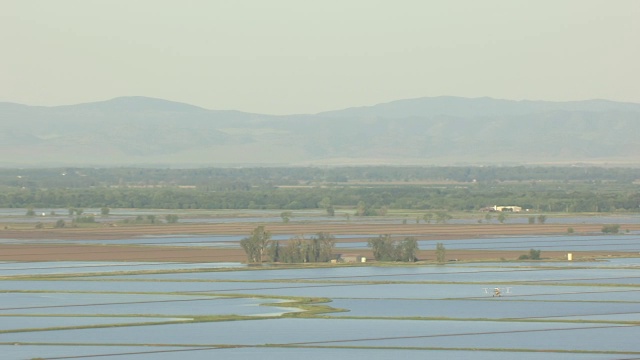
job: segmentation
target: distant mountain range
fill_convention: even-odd
[[[401,100],[376,105],[312,114],[278,116],[206,109],[182,103],[144,97],[121,97],[106,101],[65,106],[43,107],[0,102],[0,167],[113,166],[189,167],[222,166],[359,165],[383,164],[400,165],[439,165],[592,164],[635,165],[640,164],[640,104],[595,100],[570,102],[516,101],[480,98],[438,97]]]

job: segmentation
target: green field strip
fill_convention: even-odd
[[[434,351],[467,351],[500,352],[542,353],[573,354],[592,354],[615,355],[640,355],[640,351],[636,352],[612,351],[584,350],[540,349],[512,348],[480,348],[458,347],[454,348],[450,347],[404,347],[390,346],[386,347],[378,346],[345,346],[333,345],[329,346],[299,345],[275,344],[269,344],[261,346],[252,346],[255,347],[283,348],[299,348],[322,349],[332,348],[336,349],[389,350],[411,350]]]
[[[340,349],[363,350],[383,350],[406,351],[425,351],[425,356],[430,351],[463,351],[493,353],[536,353],[559,354],[587,354],[600,355],[633,356],[640,355],[640,352],[628,351],[586,350],[539,349],[517,348],[481,348],[459,347],[404,347],[390,346],[386,347],[378,346],[346,346],[332,345],[328,346],[308,345],[271,344],[259,345],[225,344],[132,344],[118,344],[112,343],[108,344],[96,343],[89,344],[85,343],[55,343],[23,342],[1,343],[0,341],[0,345],[28,346],[75,346],[90,347],[94,346],[107,347],[118,347],[122,346],[143,348],[151,346],[158,347],[170,347],[179,349],[132,352],[123,353],[101,354],[100,356],[111,356],[138,355],[158,353],[186,353],[192,351],[197,351],[216,350],[238,348],[270,348],[293,349]],[[50,360],[59,359],[70,359],[74,356],[64,357],[45,358]]]
[[[125,323],[88,325],[49,327],[8,330],[0,330],[0,334],[49,331],[72,330],[127,327],[142,326],[157,326],[177,324],[216,322],[243,321],[255,321],[273,319],[278,317],[268,316],[255,316],[233,315],[211,315],[207,316],[194,316],[192,320],[180,321],[169,321],[147,322]],[[78,318],[82,316],[74,316]]]
[[[471,318],[441,317],[431,317],[409,316],[400,317],[398,316],[351,316],[347,315],[343,316],[320,315],[313,317],[318,318],[336,320],[389,320],[412,321],[452,321],[475,322],[487,322],[510,323],[561,323],[584,324],[604,324],[619,325],[640,326],[640,321],[599,320],[586,320],[582,319],[568,320],[561,320],[542,317],[530,318],[489,318],[485,317]]]
[[[260,318],[297,317],[312,317],[319,314],[348,311],[344,309],[334,308],[324,304],[332,302],[330,298],[311,297],[288,297],[257,295],[235,294],[219,296],[214,294],[206,294],[211,300],[222,299],[234,299],[238,298],[249,299],[270,299],[279,300],[278,302],[257,304],[260,306],[266,306],[296,309],[300,311],[284,312],[278,316],[270,315],[237,315],[229,314],[208,316],[210,315],[200,315],[182,314],[178,315],[166,314],[126,314],[122,315],[116,314],[92,314],[86,316],[82,314],[66,314],[62,315],[52,314],[22,313],[24,314],[0,314],[0,317],[5,316],[26,316],[41,317],[45,316],[50,317],[60,316],[79,317],[143,317],[166,318],[182,318],[187,317],[192,318],[191,322],[243,320],[254,320]],[[120,305],[124,302],[117,302],[113,303],[79,304],[52,306],[53,307],[77,307],[109,305]],[[64,292],[71,294],[115,294],[120,295],[126,293],[99,292]],[[186,294],[182,293],[160,293],[163,295],[196,296],[202,296],[190,293]],[[171,302],[176,300],[163,300],[161,301],[142,301],[130,302],[135,304],[159,302]],[[55,291],[23,291],[18,293],[62,293]],[[158,295],[159,293],[132,293],[136,295]],[[38,306],[32,308],[36,309],[49,306]]]

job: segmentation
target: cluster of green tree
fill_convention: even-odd
[[[281,246],[279,241],[272,241],[270,232],[266,230],[264,226],[258,226],[252,232],[250,236],[242,239],[240,244],[247,256],[248,263],[262,263],[263,261],[289,263],[304,263],[327,262],[331,260],[335,242],[335,238],[331,234],[320,232],[308,239],[306,239],[302,236],[295,237],[286,242],[286,245]]]
[[[547,219],[547,215],[542,214],[535,216],[528,216],[527,218],[529,224],[535,224],[536,222],[539,224],[544,224]],[[506,222],[508,218],[508,212],[498,212],[496,218],[497,221],[502,224]],[[491,223],[493,218],[492,212],[487,212],[484,217],[484,220],[487,223]],[[482,223],[483,219],[479,219],[477,223]]]
[[[541,214],[537,216],[529,216],[528,219],[528,223],[531,224],[535,224],[536,222],[536,220],[539,224],[543,224],[546,222],[547,218],[547,216],[543,214]]]
[[[272,261],[287,263],[308,263],[327,262],[333,259],[333,250],[335,242],[335,238],[331,235],[327,233],[319,233],[309,239],[299,236],[287,241],[285,246],[281,247],[279,242],[274,242],[270,249],[270,256]]]
[[[125,218],[127,219],[122,220],[125,224],[129,223],[138,224],[156,224],[159,222],[157,216],[155,215],[149,214],[151,215],[142,216],[144,215],[138,215],[133,219]],[[167,218],[167,222],[169,222],[169,218]],[[177,218],[176,217],[175,222],[177,222]]]
[[[328,214],[335,214],[335,208],[355,208],[358,215],[383,215],[390,209],[409,209],[435,211],[434,215],[438,221],[438,211],[472,211],[496,204],[516,205],[538,212],[589,212],[638,211],[640,207],[640,191],[637,186],[586,186],[566,185],[497,184],[489,187],[476,184],[462,187],[454,185],[446,186],[393,185],[377,186],[332,186],[301,188],[256,188],[246,191],[208,191],[196,188],[138,188],[46,189],[6,189],[0,193],[0,208],[66,208],[80,210],[85,207],[100,208],[217,209],[326,209]]]
[[[401,241],[392,239],[390,235],[381,235],[376,238],[369,239],[368,244],[372,251],[375,260],[380,261],[394,261],[413,262],[417,260],[418,245],[416,239],[412,237],[408,237]]]
[[[620,226],[619,224],[606,224],[608,225],[603,225],[602,230],[603,233],[608,234],[616,234],[619,232]]]
[[[433,220],[437,223],[441,223],[442,224],[446,223],[453,218],[452,215],[451,215],[444,211],[438,211],[434,213],[429,212],[424,214],[421,216],[416,217],[416,223],[420,223],[421,219],[422,220],[426,223],[431,223],[432,219]]]
[[[320,168],[308,167],[226,168],[180,169],[128,168],[97,168],[0,169],[0,186],[35,189],[50,188],[141,187],[194,186],[206,191],[248,191],[256,187],[272,187],[278,185],[320,184],[343,184],[351,182],[436,182],[489,183],[508,181],[576,182],[594,183],[605,182],[630,183],[640,178],[640,168],[570,167],[500,167],[496,166],[472,167],[369,166],[361,167]]]

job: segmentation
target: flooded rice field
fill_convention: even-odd
[[[442,358],[503,359],[567,359],[571,360],[636,359],[640,357],[640,261],[633,257],[587,262],[518,262],[464,263],[376,266],[366,264],[307,268],[248,267],[238,263],[14,262],[0,262],[0,350],[3,359],[55,358],[156,359],[208,359],[212,358],[241,359],[257,356],[263,359],[344,357],[378,359],[402,357],[406,359]],[[494,296],[494,288],[500,288],[500,296]]]
[[[459,236],[437,236],[418,227],[409,229],[423,252],[433,252],[439,242],[452,251],[512,252],[509,262],[497,255],[486,262],[449,261],[439,265],[432,262],[413,264],[322,264],[315,266],[247,265],[225,257],[218,262],[176,257],[160,261],[0,261],[0,354],[2,359],[220,359],[325,359],[329,358],[406,359],[444,358],[459,359],[589,360],[640,359],[640,257],[640,235],[634,229],[613,235],[600,233],[598,225],[583,233],[564,233],[565,225],[557,233],[491,232],[476,233],[477,226]],[[55,248],[88,247],[87,254],[111,247],[123,252],[173,251],[240,250],[241,230],[210,233],[146,233],[142,236],[70,236],[57,239],[51,235],[13,239],[8,236],[0,240],[7,250],[21,247],[15,254],[29,254],[35,248],[57,260]],[[404,219],[388,217],[382,220],[358,218],[349,230],[335,235],[337,241],[336,252],[360,254],[368,250],[367,240],[378,236],[371,224],[382,222],[401,224]],[[219,212],[180,218],[182,223],[282,223],[279,213],[255,210],[239,214]],[[24,209],[4,209],[0,216],[13,222],[65,219],[64,209],[44,209],[36,218],[24,218]],[[328,218],[320,212],[299,212],[291,222],[347,223],[347,217]],[[139,215],[164,216],[163,212],[121,210],[97,221],[112,221]],[[526,254],[530,248],[561,255],[539,261],[513,261],[520,254]],[[560,260],[568,252],[596,252],[605,258],[585,258],[581,261]],[[568,217],[548,220],[572,224],[604,221],[597,217]],[[640,216],[607,217],[607,223],[639,223]],[[271,239],[284,242],[292,237],[291,229],[277,228]],[[407,233],[398,226],[393,237],[402,239]],[[526,217],[513,217],[508,221],[525,223]],[[474,219],[459,219],[458,223],[478,221]]]
[[[601,234],[575,235],[571,234],[561,235],[493,236],[485,236],[480,238],[458,239],[422,240],[420,234],[412,234],[418,241],[419,249],[424,250],[434,250],[438,243],[442,243],[448,250],[515,251],[527,251],[532,248],[544,251],[562,251],[567,252],[590,251],[629,252],[640,254],[640,235],[633,233],[608,235]],[[241,249],[240,242],[247,235],[218,235],[198,236],[185,234],[169,236],[143,236],[120,239],[33,239],[28,241],[30,245],[53,246],[62,244],[69,245],[129,245],[133,246],[214,248],[223,249]],[[363,251],[369,249],[368,240],[380,236],[375,234],[339,234],[333,236],[336,240],[336,249],[341,251],[358,250]],[[292,239],[295,235],[285,234],[272,234],[271,240],[278,241],[286,241]],[[0,239],[0,244],[7,245],[17,245],[24,244],[24,240],[14,239]],[[405,237],[398,235],[398,240]]]
[[[209,268],[213,269],[220,268],[246,267],[245,265],[238,263],[217,262],[201,263],[170,263],[148,262],[102,262],[96,261],[92,262],[51,261],[47,262],[0,262],[0,276],[5,276],[9,275],[14,276],[20,275],[24,276],[31,275],[56,275],[90,273],[99,273],[137,271],[164,271],[198,269]]]
[[[173,360],[179,357],[192,360],[209,360],[213,358],[233,360],[245,360],[251,358],[257,358],[269,360],[296,359],[303,358],[309,360],[324,360],[332,358],[364,358],[372,360],[383,360],[396,358],[400,356],[407,360],[425,360],[425,351],[412,349],[383,349],[310,347],[312,348],[297,347],[293,348],[285,347],[237,347],[233,348],[215,347],[186,347],[152,346],[139,347],[131,346],[79,346],[23,345],[19,346],[9,345],[0,345],[0,352],[8,359],[31,359],[46,352],[50,358],[61,359],[68,359],[72,358],[89,359],[94,358],[116,360],[126,359],[147,360]],[[517,359],[522,360],[607,360],[614,359],[609,354],[587,353],[537,353],[533,352],[485,351],[481,349],[472,350],[429,350],[429,358],[439,359],[444,358],[456,359],[507,360]],[[638,359],[633,357],[614,357],[619,360]]]

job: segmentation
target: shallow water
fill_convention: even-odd
[[[112,272],[135,271],[147,271],[160,270],[165,271],[178,270],[201,269],[240,268],[246,267],[245,264],[230,262],[187,263],[168,263],[146,262],[83,262],[61,261],[49,261],[47,262],[8,262],[0,263],[0,276],[4,277],[30,275],[53,275]]]
[[[442,243],[447,250],[500,250],[523,251],[523,254],[533,248],[543,251],[615,251],[640,253],[640,243],[638,235],[626,234],[622,235],[596,235],[584,236],[574,235],[550,236],[493,237],[447,240],[418,240],[420,250],[435,250],[437,243]],[[336,244],[336,249],[369,249],[367,241],[360,242],[340,243]]]
[[[486,319],[555,319],[559,317],[581,319],[615,320],[631,321],[621,319],[622,315],[640,318],[640,303],[620,303],[586,302],[579,305],[569,302],[536,302],[517,299],[520,301],[505,301],[506,293],[504,298],[493,298],[470,300],[399,300],[377,299],[336,299],[329,305],[333,307],[350,310],[346,312],[334,313],[333,316],[382,317],[416,317]]]
[[[463,343],[465,347],[481,349],[541,349],[564,350],[568,351],[577,349],[589,351],[619,351],[636,352],[640,350],[640,344],[636,341],[640,333],[640,326],[630,326],[604,325],[599,327],[587,326],[575,323],[573,327],[563,328],[548,327],[527,329],[523,328],[513,328],[507,325],[501,327],[493,326],[480,330],[478,334],[465,328],[459,328],[449,332],[444,332],[439,336],[420,336],[416,338],[399,337],[395,339],[360,340],[343,342],[345,346],[411,347],[415,346],[438,347],[459,347]],[[441,326],[447,326],[439,322]]]
[[[259,305],[278,303],[278,299],[234,298],[227,298],[196,296],[120,294],[43,293],[2,293],[0,297],[0,315],[15,314],[66,315],[90,315],[94,314],[109,315],[128,315],[151,314],[161,316],[225,315],[230,314],[252,316],[272,316],[281,314],[285,312],[295,312],[299,309]]]
[[[171,319],[177,324],[95,328],[91,329],[0,333],[0,344],[43,342],[61,345],[47,354],[48,347],[31,346],[0,347],[4,359],[18,358],[108,354],[105,358],[160,359],[209,359],[213,357],[236,359],[258,356],[262,359],[343,357],[381,359],[391,358],[554,359],[632,359],[639,350],[640,327],[614,323],[640,320],[640,286],[616,286],[623,281],[634,284],[640,276],[639,259],[613,259],[609,261],[582,263],[573,262],[493,263],[454,263],[441,266],[378,267],[372,266],[289,269],[251,268],[204,272],[164,274],[89,276],[59,280],[0,279],[0,310],[0,319],[6,330],[17,330],[32,327],[108,324],[129,318],[133,323]],[[277,303],[279,299],[256,299],[253,295],[321,297],[334,299],[326,305],[351,311],[326,314],[327,319],[268,318],[259,320],[202,323],[184,322],[189,316],[229,314],[271,316],[294,310],[276,306],[258,306],[264,303]],[[131,268],[163,269],[161,263],[0,263],[0,270],[8,274],[35,271],[57,271],[63,269],[67,273],[85,274],[99,268],[108,272]],[[315,348],[273,348],[195,349],[195,345],[213,347],[220,345],[260,346],[265,344],[311,346]],[[171,263],[165,267],[172,270],[199,268],[206,265]],[[559,353],[559,350],[585,350],[611,352],[607,354]],[[503,296],[495,299],[491,293],[494,286],[503,287]],[[408,347],[446,348],[450,350],[404,350]],[[142,346],[121,346],[126,345],[181,345],[187,348]],[[425,317],[433,320],[398,320],[402,317]],[[496,348],[524,350],[528,352],[489,351]],[[98,315],[148,315],[128,318]],[[72,343],[88,344],[75,349],[64,345]],[[355,349],[337,349],[336,346],[366,347]],[[238,294],[239,298],[215,297]],[[482,351],[463,351],[470,348],[486,349]],[[17,291],[46,291],[33,293]],[[590,282],[606,285],[593,286]]]
[[[568,234],[557,236],[501,236],[450,240],[418,240],[418,246],[422,250],[435,250],[437,243],[441,243],[449,250],[499,250],[522,251],[524,255],[531,249],[546,251],[600,251],[625,252],[640,254],[640,234],[628,234],[606,235],[601,234],[587,235],[578,235]],[[87,239],[75,240],[45,239],[29,240],[30,244],[81,244],[104,245],[172,246],[199,247],[207,247],[239,249],[241,240],[247,236],[240,235],[224,235],[196,236],[184,234],[168,236],[143,236],[124,239],[102,240],[91,240]],[[362,239],[362,241],[343,243],[336,243],[336,250],[348,250],[355,251],[369,249],[368,240],[378,236],[373,234],[354,234],[348,235],[334,234],[336,240],[347,239]],[[286,241],[294,237],[289,234],[272,234],[272,240],[279,241]],[[7,244],[23,244],[24,240],[8,239],[0,239],[0,243]],[[421,235],[414,236],[420,239]]]
[[[193,360],[209,360],[215,358],[231,360],[245,360],[251,358],[259,358],[263,360],[302,359],[311,360],[342,359],[358,359],[385,360],[400,357],[407,360],[442,359],[506,360],[608,360],[612,359],[611,355],[601,354],[514,352],[472,351],[446,350],[368,349],[312,348],[215,348],[133,346],[59,346],[37,345],[0,345],[0,352],[5,360],[28,359],[42,357],[87,356],[87,358],[100,355],[100,359],[171,360],[178,358]],[[623,360],[633,358],[619,355],[614,359]]]
[[[638,351],[640,347],[635,341],[640,334],[640,327],[614,326],[603,328],[601,324],[521,323],[512,322],[454,321],[368,320],[274,319],[268,320],[213,323],[171,324],[159,326],[137,326],[125,328],[108,328],[56,331],[56,341],[61,342],[117,344],[142,344],[149,343],[214,345],[219,344],[242,344],[247,345],[272,344],[301,344],[324,346],[346,345],[363,346],[444,346],[454,348],[463,346],[503,348],[536,349],[543,343],[547,349],[567,349],[571,346],[593,350],[615,350]],[[45,342],[51,334],[36,332],[0,334],[0,342]],[[574,339],[563,344],[557,338],[550,347],[547,342],[559,337]],[[599,342],[590,341],[598,336]],[[605,336],[610,332],[615,336]],[[582,335],[590,335],[576,339]]]
[[[181,281],[261,281],[265,280],[276,281],[309,281],[366,283],[383,281],[388,282],[431,282],[454,283],[458,282],[487,284],[507,282],[516,282],[530,284],[542,283],[547,284],[572,284],[576,283],[593,284],[621,284],[634,285],[640,283],[640,269],[623,269],[609,268],[593,269],[562,267],[552,269],[539,267],[529,268],[522,267],[506,268],[489,267],[475,268],[471,266],[460,267],[440,266],[431,266],[419,267],[407,268],[379,268],[375,267],[337,268],[294,270],[271,270],[236,272],[203,272],[172,274],[153,274],[106,276],[100,278],[105,279]]]
[[[152,359],[153,357],[147,358],[145,354],[150,355],[157,355],[156,359],[175,359],[176,354],[180,354],[184,351],[194,350],[193,353],[185,352],[189,355],[183,359],[198,359],[193,357],[199,349],[195,349],[187,347],[145,346],[95,346],[87,345],[83,346],[49,345],[37,345],[11,344],[9,345],[0,345],[0,352],[3,360],[14,360],[58,358],[86,358],[97,357],[100,359],[123,359],[127,357],[130,359]],[[108,354],[121,354],[116,356],[104,356]]]
[[[11,331],[31,329],[41,329],[57,327],[93,326],[100,325],[129,324],[135,324],[159,322],[174,322],[191,321],[187,318],[172,318],[150,317],[67,317],[35,316],[0,316],[0,330],[5,331]]]

